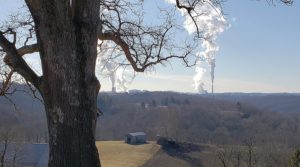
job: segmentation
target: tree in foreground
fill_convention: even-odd
[[[128,1],[123,0],[25,0],[25,13],[19,13],[12,15],[0,28],[0,56],[4,63],[0,65],[1,82],[0,95],[4,96],[13,92],[11,87],[15,74],[22,76],[28,84],[34,87],[40,94],[44,103],[48,126],[50,151],[49,158],[49,167],[64,167],[68,166],[77,167],[100,167],[99,155],[95,143],[95,130],[97,115],[97,97],[101,86],[95,75],[97,52],[103,42],[111,42],[115,48],[123,53],[123,57],[117,56],[123,66],[131,66],[135,72],[142,72],[159,64],[164,64],[173,59],[181,59],[186,66],[193,66],[198,58],[196,54],[198,44],[196,40],[209,37],[205,30],[208,26],[200,23],[198,18],[209,13],[208,8],[214,9],[220,16],[215,20],[222,19],[221,0],[167,0],[172,4],[188,19],[187,25],[192,25],[191,32],[194,36],[193,40],[183,40],[179,42],[171,38],[182,28],[174,22],[175,17],[171,8],[159,10],[162,15],[157,25],[150,25],[145,23],[143,17],[143,0]],[[41,61],[42,75],[38,75],[27,63],[23,57],[37,52]],[[286,3],[291,3],[291,0],[280,0]]]

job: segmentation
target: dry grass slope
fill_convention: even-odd
[[[131,145],[127,144],[122,141],[101,141],[96,143],[97,147],[98,147],[101,158],[101,163],[103,167],[139,167],[146,163],[149,160],[156,154],[159,149],[160,151],[160,146],[156,144],[154,143],[156,142],[149,142],[148,144],[140,145]]]
[[[149,144],[139,145],[131,145],[127,144],[122,141],[101,141],[96,143],[99,150],[101,159],[101,163],[103,167],[214,167],[220,165],[216,158],[215,153],[218,148],[217,146],[203,144],[199,145],[200,150],[196,150],[180,154],[173,154],[165,150],[159,145],[154,142],[149,142]]]
[[[198,145],[199,149],[200,150],[194,150],[190,152],[184,152],[186,151],[176,153],[172,153],[172,150],[166,151],[168,150],[161,149],[146,163],[141,167],[212,167],[221,166],[218,161],[215,155],[215,151],[219,148],[213,145],[201,144],[202,145]]]

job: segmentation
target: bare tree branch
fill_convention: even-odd
[[[4,74],[5,78],[2,82],[3,82],[2,85],[2,87],[0,89],[0,96],[4,96],[10,87],[12,82],[11,83],[12,76],[14,72],[12,69],[8,74]]]
[[[171,37],[178,28],[173,18],[175,14],[170,11],[161,9],[161,12],[164,17],[160,25],[147,25],[143,23],[143,13],[136,12],[133,8],[137,8],[135,3],[121,1],[104,1],[102,5],[104,11],[101,15],[100,20],[100,25],[98,31],[98,38],[104,41],[108,40],[114,42],[123,52],[128,62],[136,72],[143,72],[153,66],[159,64],[163,64],[174,58],[181,59],[185,65],[189,67],[195,65],[195,62],[191,63],[188,59],[193,53],[195,47],[187,43],[183,43],[175,45]],[[128,18],[124,16],[128,13],[128,10],[135,14],[136,18]],[[125,6],[129,8],[124,9]]]
[[[38,46],[37,44],[33,44],[31,45],[26,45],[22,47],[17,50],[19,55],[22,56],[26,54],[29,54],[40,51],[38,50]]]
[[[268,3],[275,4],[276,2],[280,2],[285,4],[288,5],[292,5],[294,1],[292,0],[267,0]]]
[[[41,85],[41,79],[28,65],[25,61],[20,55],[14,44],[12,43],[5,37],[3,32],[1,30],[0,32],[0,45],[3,49],[6,54],[4,58],[4,62],[14,71],[18,72],[21,75],[28,81],[32,83],[35,87],[41,91],[40,87]],[[22,52],[20,53],[27,53],[23,51],[27,49],[21,49]]]

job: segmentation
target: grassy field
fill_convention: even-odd
[[[216,158],[215,153],[218,148],[215,146],[211,145],[201,144],[202,145],[197,145],[197,150],[191,151],[185,151],[177,153],[174,153],[173,151],[161,149],[148,161],[141,167],[212,167],[221,166]]]
[[[215,153],[218,148],[217,146],[211,145],[201,144],[197,145],[198,149],[190,152],[186,152],[175,154],[164,149],[159,145],[154,142],[149,142],[148,144],[140,145],[131,145],[127,144],[122,141],[100,141],[96,143],[99,150],[100,155],[101,159],[101,163],[103,167],[214,167],[220,165],[216,158]]]
[[[149,160],[160,150],[160,146],[156,144],[154,143],[156,142],[149,142],[148,144],[140,145],[131,145],[127,144],[122,141],[101,141],[96,143],[97,147],[98,147],[101,159],[101,163],[103,167],[139,167],[146,163]]]

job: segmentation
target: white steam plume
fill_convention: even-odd
[[[191,12],[191,14],[194,18],[199,30],[202,34],[203,38],[201,46],[204,50],[197,55],[200,61],[205,61],[210,67],[212,91],[213,94],[214,75],[216,60],[215,56],[219,48],[215,41],[218,35],[224,31],[229,25],[223,15],[222,16],[221,7],[217,5],[213,5],[211,1],[210,0],[206,1],[201,2],[203,3],[198,3]],[[179,9],[182,15],[185,17],[184,26],[188,33],[192,34],[198,31],[192,18],[188,15],[187,11],[183,9]],[[199,85],[203,85],[203,81],[202,77],[204,76],[203,71],[206,71],[200,66],[200,62],[197,62],[196,73],[194,80],[195,89],[199,91],[199,86]],[[176,4],[176,0],[167,0],[165,1],[172,4]],[[188,5],[187,3],[183,5]]]
[[[116,87],[118,91],[123,91],[127,92],[129,84],[131,84],[135,76],[131,74],[133,73],[132,72],[126,69],[122,68],[118,68],[116,72]]]
[[[99,58],[97,62],[97,67],[100,69],[97,74],[103,77],[108,77],[111,82],[112,86],[112,92],[121,91],[127,91],[129,84],[131,84],[134,78],[134,72],[127,70],[126,67],[122,66],[118,60],[121,56],[121,52],[112,42],[108,42],[104,41],[106,42],[102,42],[101,46],[99,46],[98,51]]]
[[[195,89],[200,93],[204,93],[206,92],[204,88],[204,86],[203,77],[206,71],[205,69],[199,66],[197,66],[196,69],[196,75],[193,77]]]

